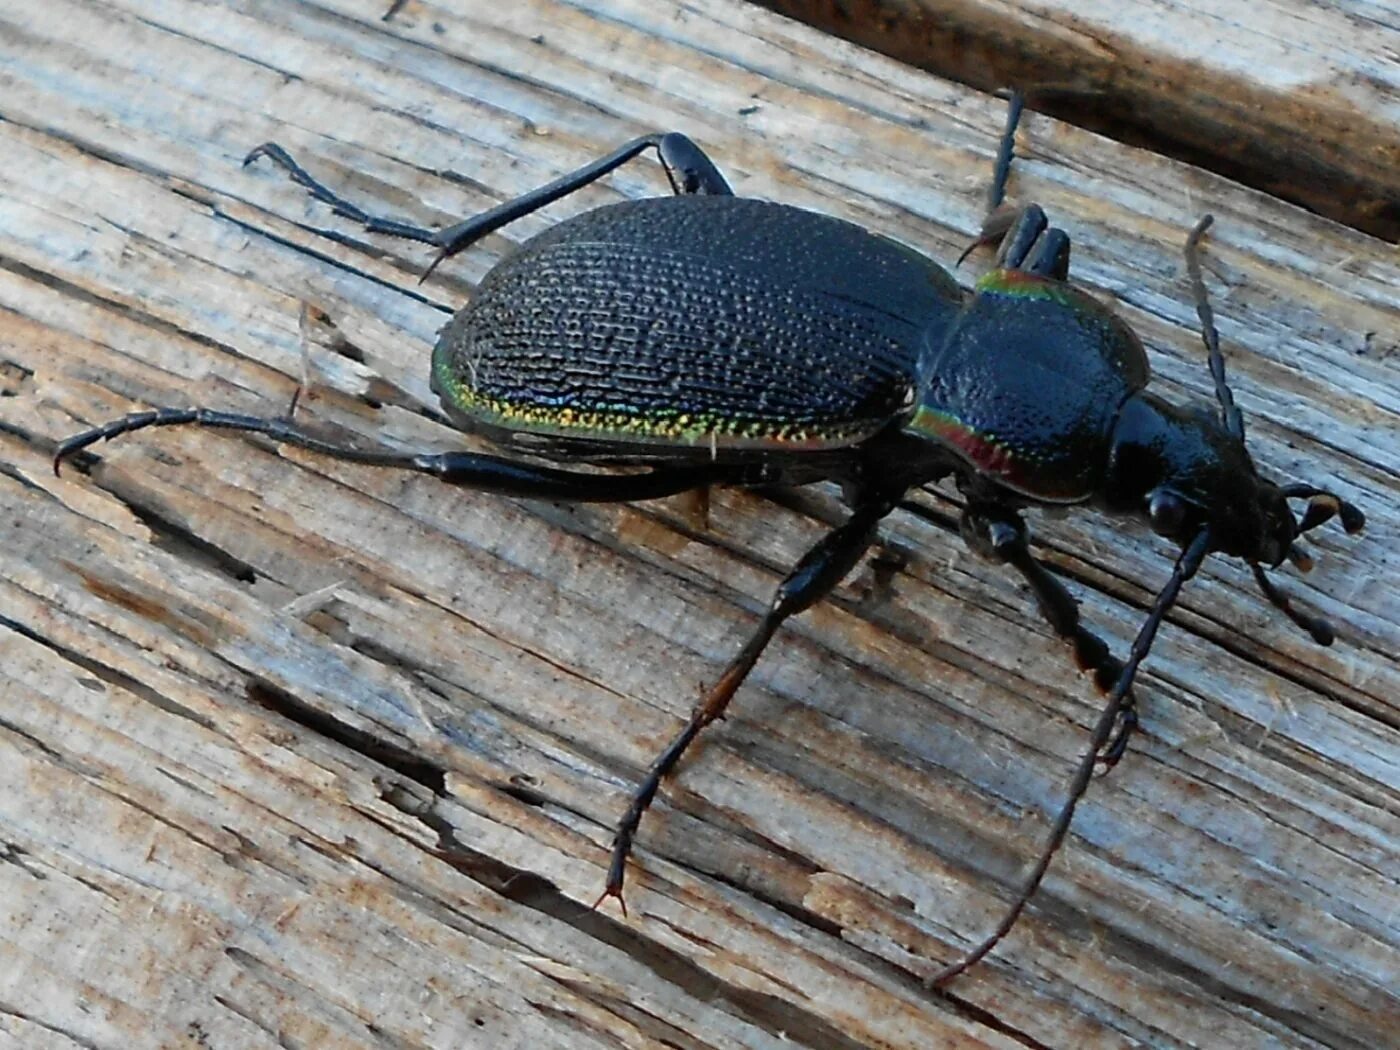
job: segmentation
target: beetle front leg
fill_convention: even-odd
[[[1122,672],[1123,664],[1112,656],[1106,643],[1082,624],[1077,604],[1064,585],[1038,562],[1029,550],[1027,527],[1019,514],[1009,509],[970,505],[960,520],[961,533],[970,549],[989,560],[1010,564],[1020,573],[1034,593],[1039,610],[1056,634],[1071,645],[1076,663],[1081,671],[1092,672],[1096,687],[1105,694],[1112,689]],[[1112,768],[1121,758],[1138,723],[1135,694],[1129,689],[1120,705],[1118,727],[1099,758],[1106,768]]]
[[[626,913],[622,894],[626,864],[641,818],[651,804],[663,779],[676,765],[701,730],[720,717],[777,630],[788,617],[804,611],[831,591],[853,568],[873,541],[878,523],[896,505],[898,497],[881,497],[859,504],[848,521],[832,531],[807,552],[779,586],[766,614],[746,643],[696,707],[686,724],[654,761],[632,796],[629,806],[616,827],[606,885],[593,907],[609,897],[616,897]]]

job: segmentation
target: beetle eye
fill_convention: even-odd
[[[1154,490],[1149,497],[1148,508],[1149,523],[1155,532],[1166,537],[1173,537],[1178,534],[1186,516],[1187,508],[1185,501],[1174,493],[1163,490]]]

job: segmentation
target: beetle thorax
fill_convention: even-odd
[[[1038,502],[1069,503],[1090,499],[1102,485],[1112,431],[1123,403],[1147,383],[1148,366],[1137,336],[1109,309],[1067,282],[1018,271],[996,270],[983,277],[951,326],[929,333],[921,368],[915,408],[905,432],[954,450],[978,476]]]

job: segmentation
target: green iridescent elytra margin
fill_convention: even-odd
[[[1005,296],[1016,299],[1045,300],[1057,302],[1072,307],[1084,303],[1085,297],[1063,281],[1054,280],[1019,270],[997,269],[982,276],[974,286],[978,292]]]
[[[995,477],[1012,488],[1048,501],[1076,501],[1083,498],[1083,493],[1071,488],[1049,483],[1049,475],[1041,471],[1027,471],[1026,459],[1007,444],[970,426],[950,413],[921,404],[908,424],[908,430],[933,437],[964,455],[979,471]]]
[[[522,403],[486,396],[451,374],[447,367],[437,368],[437,388],[449,398],[456,409],[485,425],[513,431],[609,442],[672,445],[681,444],[718,449],[754,449],[815,450],[846,446],[868,435],[869,426],[828,429],[818,433],[797,424],[785,424],[770,420],[723,418],[703,413],[677,410],[654,411],[645,415],[621,406],[573,407]]]
[[[920,404],[908,426],[910,430],[930,435],[960,451],[979,469],[995,476],[1006,478],[1016,472],[1015,456],[1007,446],[993,438],[980,433],[949,413]]]

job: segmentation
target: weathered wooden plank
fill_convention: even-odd
[[[110,445],[88,474],[48,472],[49,441],[138,404],[190,402],[280,412],[303,370],[302,303],[317,307],[308,426],[403,447],[473,444],[440,424],[424,368],[435,330],[503,251],[571,210],[661,187],[645,163],[487,240],[418,286],[425,252],[361,233],[264,167],[239,168],[248,146],[275,138],[346,192],[428,223],[471,213],[554,176],[643,130],[679,126],[710,148],[740,192],[820,207],[950,258],[977,226],[1001,105],[751,8],[715,0],[674,7],[632,0],[409,6],[387,27],[372,3],[3,2],[0,225],[1,497],[7,533],[0,551],[0,857],[0,1027],[15,1045],[618,1046],[1379,1046],[1396,1018],[1396,807],[1397,259],[1386,245],[1201,173],[1032,115],[1012,191],[1042,201],[1076,237],[1076,270],[1141,329],[1169,396],[1210,394],[1178,259],[1183,232],[1207,206],[1219,216],[1208,259],[1235,382],[1260,463],[1276,473],[1334,483],[1372,516],[1365,537],[1318,536],[1319,569],[1289,587],[1336,622],[1339,644],[1319,651],[1275,615],[1239,567],[1211,563],[1165,631],[1142,683],[1147,733],[1114,776],[1096,785],[1036,907],[994,958],[939,999],[917,981],[994,922],[1006,886],[1038,847],[1097,704],[1005,573],[965,556],[938,494],[891,518],[883,535],[911,557],[886,600],[872,595],[869,569],[787,629],[644,826],[626,917],[589,911],[628,787],[748,631],[777,577],[841,512],[833,491],[781,499],[717,492],[707,530],[674,503],[576,509],[491,498],[220,435],[176,431]],[[1072,578],[1094,620],[1122,646],[1167,568],[1164,548],[1088,516],[1038,522],[1044,556]]]
[[[767,6],[936,73],[988,91],[1014,85],[1032,92],[1040,108],[1064,120],[1181,157],[1381,237],[1400,241],[1400,15],[1393,4],[1347,0],[1215,0],[1205,3],[1159,0],[1126,4],[1110,0],[758,0]]]

